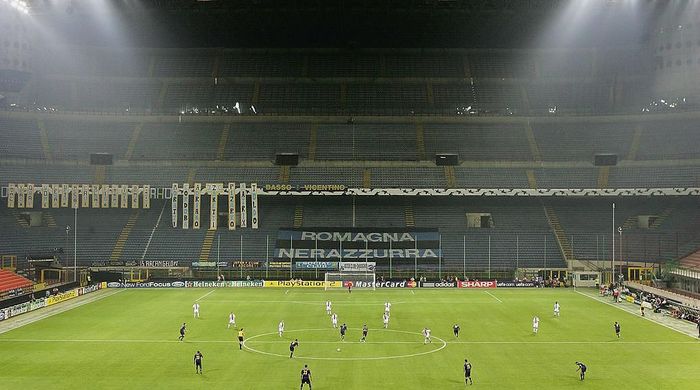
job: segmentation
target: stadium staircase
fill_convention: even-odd
[[[610,167],[606,166],[599,168],[599,171],[597,181],[597,188],[602,189],[604,189],[608,187],[609,177],[610,171]]]
[[[57,224],[54,215],[49,212],[45,212],[41,214],[43,218],[42,224],[47,227],[52,228],[56,228]]]
[[[213,243],[214,238],[216,235],[216,230],[207,230],[202,245],[199,257],[199,262],[204,262],[209,261],[209,259]]]
[[[289,183],[290,175],[290,167],[288,166],[281,166],[280,169],[278,177],[279,182],[284,184]]]
[[[415,227],[415,217],[412,203],[407,198],[404,209],[404,214],[405,226],[408,227]]]
[[[110,261],[118,261],[121,257],[126,243],[138,219],[140,214],[139,210],[134,210],[125,224],[120,233],[110,255]]]
[[[635,160],[640,147],[640,144],[643,130],[642,126],[638,124],[635,128],[632,140],[629,151],[627,155],[626,159],[631,161]]]
[[[663,223],[668,219],[673,212],[674,208],[665,208],[658,216],[649,227],[652,229],[656,229],[660,228]]]
[[[426,151],[424,135],[424,128],[422,123],[418,122],[416,125],[416,135],[417,153],[417,157],[419,161],[426,160]]]
[[[363,177],[362,182],[363,188],[371,188],[371,171],[369,168],[365,168],[363,171]]]
[[[29,228],[29,223],[18,211],[14,210],[12,210],[12,214],[16,220],[17,224],[23,228]]]
[[[125,160],[129,160],[132,158],[135,148],[140,136],[141,132],[143,128],[143,123],[140,123],[135,126],[124,156]]]
[[[537,144],[533,129],[531,125],[529,119],[525,128],[526,135],[531,153],[534,161],[538,162],[542,161],[541,153]]]
[[[446,184],[447,188],[454,188],[457,186],[456,183],[455,171],[453,166],[445,166],[444,169],[444,173],[446,181]]]
[[[217,161],[220,161],[224,160],[225,151],[229,136],[230,130],[230,124],[226,124],[223,128],[221,134],[217,150]]]
[[[529,187],[532,189],[537,189],[538,187],[536,178],[533,170],[531,169],[529,169],[525,171],[527,176]]]
[[[5,269],[0,269],[0,297],[5,292],[16,289],[30,289],[33,285],[32,281],[17,274],[9,270]]]
[[[52,160],[52,156],[50,147],[48,134],[46,126],[43,120],[39,119],[37,122],[37,126],[39,130],[43,154],[45,159],[50,161]]]
[[[552,206],[547,205],[543,204],[545,215],[549,224],[553,231],[557,241],[558,246],[563,257],[567,264],[574,260],[573,250],[569,241]]]
[[[297,204],[295,208],[294,214],[294,218],[293,227],[296,228],[301,228],[303,225],[303,204]]]
[[[105,183],[106,173],[106,167],[102,165],[98,166],[95,166],[94,179],[95,184],[103,184]]]
[[[310,136],[308,150],[308,158],[310,161],[314,161],[316,157],[317,141],[318,125],[317,123],[313,123],[310,129]]]

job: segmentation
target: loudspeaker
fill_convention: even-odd
[[[277,165],[290,166],[294,166],[298,165],[299,161],[299,157],[298,153],[278,153],[277,155],[276,153],[275,164]]]
[[[108,153],[91,153],[90,156],[90,164],[93,165],[112,165],[113,163],[113,155]]]
[[[438,166],[454,166],[459,165],[459,159],[458,154],[450,153],[440,153],[435,155],[435,164]]]
[[[618,157],[616,154],[596,154],[594,157],[594,165],[597,166],[616,166]]]

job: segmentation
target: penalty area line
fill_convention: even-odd
[[[503,303],[503,301],[494,295],[487,291],[484,291],[485,293],[489,295],[495,299],[500,303]]]
[[[203,299],[208,296],[214,292],[216,291],[214,290],[212,290],[202,296],[196,299],[196,301],[199,301]]]

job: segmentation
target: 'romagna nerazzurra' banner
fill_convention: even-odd
[[[421,264],[432,263],[437,263],[440,256],[440,235],[437,229],[411,228],[375,228],[315,227],[313,228],[279,229],[274,254],[275,260],[298,261],[302,262],[317,261],[349,262],[358,261],[373,261],[380,265],[410,263],[418,260]]]

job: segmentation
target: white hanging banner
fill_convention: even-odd
[[[99,208],[100,206],[100,195],[99,186],[97,185],[92,185],[91,188],[91,196],[92,208]]]
[[[210,222],[209,226],[209,230],[216,230],[218,226],[218,202],[219,186],[216,184],[206,184],[209,189],[210,199],[210,216],[209,220]]]
[[[8,186],[8,208],[15,208],[17,189],[14,183],[9,183]]]
[[[101,207],[104,208],[109,208],[109,195],[111,191],[111,188],[107,185],[102,185],[100,186],[101,200]]]
[[[121,185],[119,188],[120,204],[120,208],[128,208],[129,204],[128,199],[128,187],[125,185]]]
[[[70,193],[68,184],[61,184],[60,203],[60,207],[65,208],[69,207],[69,199]]]
[[[243,228],[247,227],[247,208],[246,191],[246,187],[245,183],[240,183],[240,193],[239,191],[240,198],[240,226]]]
[[[41,207],[44,209],[49,208],[49,186],[46,184],[42,184],[41,187]],[[9,186],[8,189],[9,191]]]
[[[18,184],[19,194],[17,205],[18,208],[24,208],[25,206],[26,192],[26,186],[23,184]]]
[[[178,200],[179,196],[178,191],[178,186],[177,182],[172,184],[171,199],[171,203],[172,211],[171,218],[172,226],[173,228],[177,228],[178,213]]]
[[[110,202],[112,208],[118,208],[119,206],[119,187],[116,185],[112,185],[111,187]]]
[[[35,188],[33,183],[31,183],[27,185],[27,198],[25,206],[27,208],[33,208],[34,206],[34,194]]]
[[[251,186],[251,227],[254,229],[258,229],[258,206],[257,187],[257,183],[251,183],[250,188]]]
[[[150,200],[151,192],[150,185],[144,185],[143,188],[143,208],[145,209],[149,209],[150,207]]]
[[[192,223],[193,229],[200,229],[200,223],[201,217],[200,219],[201,205],[201,183],[194,183],[194,197],[193,204],[194,208],[193,213],[193,221]]]
[[[182,229],[189,229],[189,183],[183,183],[183,193],[182,214],[183,212],[182,219]]]
[[[52,196],[51,207],[53,208],[57,208],[61,205],[59,205],[60,200],[60,196],[61,186],[52,184],[51,187],[51,198]]]
[[[84,208],[89,208],[90,206],[90,199],[89,195],[90,191],[90,186],[86,184],[83,184],[82,187],[81,198],[82,196],[81,204],[82,202],[81,206]]]
[[[139,187],[136,185],[132,185],[131,190],[131,208],[134,209],[138,209],[139,207]]]
[[[228,230],[236,230],[236,221],[235,216],[236,202],[235,187],[236,187],[235,183],[228,183]]]
[[[71,188],[71,204],[72,208],[76,209],[79,208],[79,189],[78,185],[72,185]]]

